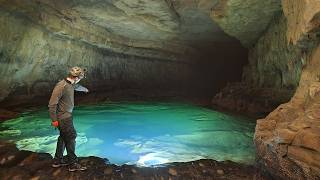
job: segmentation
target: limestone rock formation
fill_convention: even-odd
[[[65,76],[68,68],[75,65],[86,67],[89,71],[88,80],[84,83],[94,92],[98,91],[103,92],[133,89],[140,89],[153,91],[161,88],[163,93],[174,89],[178,91],[186,90],[198,86],[191,83],[197,83],[203,86],[208,86],[208,81],[217,81],[209,78],[215,76],[215,71],[201,71],[204,61],[217,62],[214,67],[218,69],[223,68],[222,63],[238,64],[246,61],[246,50],[242,48],[239,42],[225,34],[210,18],[210,8],[217,2],[212,0],[190,1],[176,0],[178,1],[120,0],[115,1],[85,0],[75,1],[59,0],[55,1],[43,0],[20,1],[16,0],[0,0],[0,75],[7,78],[0,78],[0,100],[5,105],[15,102],[27,102],[40,96],[47,99],[53,86],[57,81]],[[226,57],[225,52],[227,47],[232,56]],[[225,81],[231,80],[226,75]],[[235,75],[240,74],[239,70]]]
[[[320,48],[319,44],[320,24],[320,5],[319,1],[305,0],[294,1],[288,0],[281,0],[283,13],[274,13],[271,22],[268,28],[249,51],[249,64],[244,70],[242,83],[237,86],[231,84],[215,97],[213,103],[219,102],[219,99],[224,99],[224,103],[236,109],[239,108],[243,110],[258,109],[264,105],[263,101],[259,102],[251,103],[250,99],[258,99],[262,96],[251,92],[259,92],[263,94],[264,90],[269,90],[271,94],[278,94],[282,91],[295,92],[291,100],[282,99],[282,105],[278,106],[281,102],[281,96],[277,96],[278,104],[274,104],[277,108],[266,117],[257,121],[255,136],[254,140],[257,148],[257,161],[261,168],[272,174],[275,178],[290,179],[320,179],[320,145],[320,123],[319,125],[320,115],[319,95],[320,89],[319,79],[320,65]],[[220,1],[225,3],[220,13],[219,17],[225,22],[231,22],[233,17],[225,15],[229,11],[225,10],[232,7],[230,1]],[[246,27],[245,23],[238,23],[234,22],[232,27],[238,27],[242,30],[242,26]],[[240,14],[244,9],[234,9],[233,14]],[[250,38],[242,35],[236,38],[243,38],[252,42]],[[264,97],[265,100],[273,99],[271,97]],[[232,26],[225,26],[227,31]],[[222,23],[217,20],[222,28]],[[257,87],[253,90],[249,90],[253,87]],[[259,7],[263,13],[263,8]],[[247,89],[245,91],[238,89]]]
[[[289,43],[296,44],[302,48],[307,48],[311,45],[310,41],[317,41],[317,35],[319,27],[319,9],[320,3],[319,1],[307,0],[292,1],[288,0],[282,0],[283,11],[285,15],[288,20],[288,24],[287,39]]]
[[[270,172],[283,178],[288,177],[295,179],[315,179],[320,178],[320,166],[319,162],[320,158],[320,138],[319,94],[320,90],[319,77],[320,64],[319,27],[320,19],[318,15],[320,12],[320,3],[313,1],[299,1],[299,5],[297,1],[283,1],[285,15],[288,20],[287,39],[288,44],[294,44],[303,51],[301,58],[304,64],[301,75],[299,86],[293,98],[287,103],[280,106],[265,118],[258,121],[256,129],[255,139],[257,150],[258,158],[263,167],[267,168]],[[269,124],[273,124],[271,128],[265,128],[265,124]]]
[[[285,15],[276,13],[268,29],[265,33],[249,51],[249,64],[244,68],[242,76],[242,83],[234,84],[230,84],[212,99],[213,104],[224,107],[224,108],[241,112],[245,112],[254,116],[263,117],[273,110],[282,103],[288,102],[293,95],[299,82],[302,68],[304,63],[302,55],[302,49],[287,42],[287,21]]]
[[[220,0],[212,9],[211,16],[225,32],[234,37],[240,40],[243,45],[247,47],[250,47],[256,43],[256,42],[263,33],[268,26],[275,13],[281,11],[281,1],[277,0],[266,0],[262,1],[258,0]]]
[[[317,47],[315,51],[309,56],[309,63],[303,70],[299,86],[293,98],[287,103],[280,106],[266,117],[265,119],[258,120],[256,128],[255,139],[257,150],[258,159],[262,166],[275,175],[283,178],[290,177],[293,179],[316,179],[320,177],[320,124],[319,100],[320,85],[318,75],[320,65],[319,61],[320,53],[320,47]],[[270,128],[266,127],[268,124]]]
[[[246,83],[247,82],[242,82],[238,83],[230,83],[225,87],[221,91],[215,95],[211,102],[214,108],[223,108],[224,110],[235,111],[243,114],[248,115],[254,118],[263,118],[281,104],[290,100],[294,93],[294,90],[281,89],[277,89],[269,87],[261,87]]]
[[[0,101],[4,104],[27,101],[35,97],[42,96],[47,97],[56,81],[64,76],[68,67],[75,65],[87,67],[90,73],[87,83],[90,89],[103,92],[110,91],[148,89],[153,93],[155,89],[164,92],[164,87],[183,90],[203,84],[223,84],[216,80],[224,76],[226,81],[233,79],[226,75],[238,69],[244,52],[238,42],[226,35],[223,31],[240,40],[242,44],[249,48],[249,63],[244,70],[242,82],[229,85],[213,99],[213,103],[221,106],[257,114],[264,114],[277,108],[266,117],[257,121],[255,140],[257,151],[257,159],[260,166],[277,178],[304,179],[320,179],[320,111],[320,49],[319,45],[320,23],[320,2],[313,0],[203,0],[196,1],[180,0],[151,1],[147,0],[69,0],[32,0],[28,1],[10,0],[0,0],[0,76],[6,78],[0,78]],[[28,162],[34,158],[44,163],[42,157],[28,152],[16,152],[18,156],[5,152],[5,157],[0,160],[3,169],[22,161]],[[180,171],[176,168],[166,169],[166,177],[174,177],[183,174],[191,178],[187,171]],[[219,168],[212,171],[204,169],[199,173],[221,176],[228,174],[228,170]],[[97,174],[103,172],[103,176],[113,174],[113,168],[100,165]],[[124,167],[126,173],[140,175],[140,170]],[[215,66],[207,66],[205,72],[198,71],[210,61],[216,62]],[[28,171],[22,170],[21,175],[31,176]],[[116,178],[127,174],[116,173]],[[193,164],[186,169],[194,168]],[[39,170],[39,164],[34,168]]]
[[[251,84],[257,87],[271,87],[275,89],[290,89],[294,90],[298,85],[300,78],[301,74],[301,70],[304,62],[301,59],[302,50],[299,48],[288,43],[287,38],[287,31],[288,31],[286,18],[280,14],[275,16],[271,24],[268,29],[265,33],[257,42],[254,47],[250,49],[249,54],[249,65],[245,67],[243,74],[243,80],[249,84]]]

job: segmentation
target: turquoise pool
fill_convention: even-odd
[[[207,158],[221,161],[228,160],[248,164],[253,164],[255,156],[255,151],[253,143],[253,137],[255,124],[252,120],[239,116],[235,116],[188,104],[174,103],[136,102],[137,103],[123,102],[116,103],[106,103],[97,105],[76,107],[74,111],[74,122],[78,135],[76,152],[78,156],[97,156],[109,159],[110,162],[118,165],[125,164],[135,164],[139,166],[149,166],[172,162],[183,162]],[[47,109],[37,110],[23,113],[21,117],[6,121],[0,125],[0,138],[14,141],[19,149],[35,151],[36,152],[46,152],[53,155],[55,151],[56,142],[59,132],[50,126],[51,121],[48,115]]]

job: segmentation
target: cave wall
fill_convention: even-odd
[[[59,0],[54,2],[46,0],[21,1],[17,0],[1,0],[0,5],[0,74],[4,77],[0,79],[0,106],[17,105],[30,102],[34,98],[47,100],[54,85],[59,80],[66,76],[68,68],[76,65],[88,68],[88,78],[82,81],[92,92],[106,94],[100,96],[129,96],[133,94],[139,96],[173,96],[173,91],[182,95],[196,92],[200,95],[215,91],[229,80],[238,79],[241,71],[234,71],[232,75],[217,79],[218,74],[207,66],[213,66],[218,69],[223,69],[225,63],[229,63],[234,67],[246,61],[247,50],[236,40],[223,33],[211,20],[209,15],[210,7],[214,5],[216,1],[203,0],[199,2],[173,1],[130,1],[126,0],[114,1],[71,1]],[[222,52],[234,52],[227,56]],[[208,47],[213,47],[215,51],[210,51]],[[225,48],[228,44],[232,44],[229,49]]]
[[[223,89],[212,100],[213,104],[223,107],[230,110],[235,110],[240,112],[244,112],[253,116],[264,116],[273,110],[279,105],[290,100],[294,93],[299,83],[302,67],[305,62],[302,56],[303,52],[302,49],[287,42],[287,20],[282,12],[277,12],[271,20],[269,25],[266,31],[249,50],[248,57],[249,63],[243,68],[242,77],[242,81],[239,83],[232,83]]]
[[[267,0],[263,1],[257,0],[219,0],[212,9],[211,14],[212,19],[219,24],[219,25],[224,31],[230,35],[239,39],[244,46],[249,48],[253,46],[267,28],[275,13],[281,11],[281,1],[277,0]]]
[[[257,162],[260,167],[277,179],[320,179],[320,142],[319,83],[320,79],[319,72],[320,65],[319,63],[320,49],[319,45],[320,23],[320,2],[311,0],[299,0],[295,1],[287,0],[281,0],[282,10],[274,13],[269,25],[260,37],[249,50],[249,64],[244,69],[242,82],[229,85],[225,88],[213,98],[213,103],[219,104],[220,102],[234,110],[250,111],[259,112],[265,111],[266,117],[259,119],[257,123],[254,140],[257,148]],[[242,24],[238,23],[231,26],[238,26],[241,30]],[[225,3],[226,7],[233,3]],[[237,14],[237,10],[234,10],[233,14]],[[275,100],[273,104],[269,102]],[[248,27],[244,25],[244,29]],[[236,37],[240,39],[244,37]]]
[[[1,26],[0,40],[0,73],[2,77],[0,81],[1,87],[0,94],[1,100],[9,96],[20,101],[26,101],[36,96],[45,96],[50,93],[55,83],[66,76],[69,67],[76,65],[88,68],[89,72],[88,77],[84,82],[88,88],[94,91],[102,91],[114,88],[119,89],[142,88],[146,89],[151,88],[158,88],[164,85],[174,88],[183,88],[185,84],[186,80],[190,80],[193,73],[192,63],[156,58],[152,59],[145,57],[123,54],[104,49],[99,49],[82,42],[78,42],[58,37],[41,29],[41,27],[34,24],[24,17],[14,16],[8,13],[1,12],[0,23],[4,26]]]
[[[245,46],[249,47],[248,59],[249,63],[243,68],[242,81],[237,83],[230,83],[212,98],[212,104],[229,110],[236,111],[250,115],[254,117],[263,117],[282,103],[289,101],[293,95],[299,81],[302,66],[301,57],[301,50],[287,43],[287,21],[283,14],[280,1],[269,0],[264,2],[253,0],[246,0],[244,4],[236,0],[227,0],[219,2],[212,10],[211,16],[227,33],[239,39]]]
[[[287,21],[285,16],[281,13],[275,15],[269,26],[267,30],[264,34],[249,51],[249,64],[244,68],[243,77],[243,81],[254,86],[259,87],[274,88],[274,90],[281,89],[291,89],[295,90],[298,85],[300,79],[303,62],[301,58],[302,51],[300,48],[296,47],[291,44],[287,43]]]
[[[284,179],[288,178],[293,179],[316,179],[320,177],[320,112],[319,95],[320,89],[319,76],[320,64],[319,60],[320,56],[320,48],[318,45],[307,57],[308,64],[303,69],[299,86],[293,98],[287,103],[282,104],[278,107],[265,118],[257,120],[257,124],[254,138],[257,149],[257,161],[261,167],[275,176]]]
[[[281,105],[265,118],[257,121],[255,136],[255,142],[257,149],[257,159],[260,165],[274,175],[284,179],[286,178],[295,179],[320,179],[320,137],[319,94],[320,90],[319,81],[320,59],[319,33],[320,17],[319,19],[320,7],[319,2],[305,0],[297,1],[290,1],[282,0],[284,13],[287,20],[288,29],[286,35],[287,43],[302,51],[301,60],[303,66],[298,87],[294,95],[289,102]]]

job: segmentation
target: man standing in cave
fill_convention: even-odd
[[[74,91],[80,91],[88,93],[89,91],[88,89],[78,84],[80,80],[85,77],[86,70],[79,67],[74,67],[70,69],[69,74],[66,78],[58,82],[53,90],[49,103],[49,111],[50,117],[52,121],[52,126],[53,126],[59,129],[60,135],[58,138],[55,156],[53,162],[52,167],[59,167],[69,165],[69,171],[79,171],[86,170],[86,167],[80,165],[77,161],[77,157],[75,153],[76,138],[77,134],[73,124],[73,118],[72,113],[74,106]],[[63,153],[66,148],[67,152],[67,162],[63,158]]]

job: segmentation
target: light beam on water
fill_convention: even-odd
[[[171,162],[184,162],[206,158],[218,160],[228,160],[248,164],[254,163],[255,153],[253,142],[253,137],[255,124],[253,121],[243,117],[235,116],[188,104],[172,103],[151,103],[147,102],[135,103],[122,102],[120,103],[108,103],[92,106],[84,106],[76,107],[74,113],[74,121],[75,127],[78,133],[76,152],[77,156],[97,156],[109,159],[110,163],[121,164],[136,164],[142,166],[147,166]],[[46,152],[53,155],[55,151],[56,143],[59,132],[55,130],[50,126],[51,120],[49,119],[47,109],[24,113],[21,117],[7,121],[1,124],[0,135],[0,139],[13,140],[19,149],[28,150],[38,152]]]

